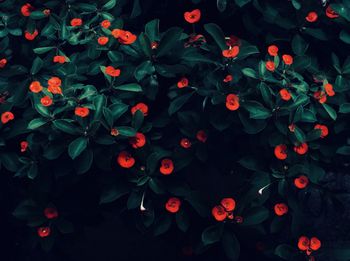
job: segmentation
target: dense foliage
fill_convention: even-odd
[[[319,227],[326,218],[330,206],[341,208],[341,194],[330,193],[322,180],[327,172],[348,165],[350,152],[350,51],[350,0],[322,1],[218,0],[213,2],[221,16],[210,16],[210,5],[203,0],[181,1],[182,10],[173,14],[181,22],[176,26],[169,20],[155,19],[145,20],[147,12],[158,5],[160,11],[168,5],[168,1],[113,0],[103,1],[36,1],[0,0],[0,115],[0,151],[1,175],[13,175],[21,199],[13,209],[13,214],[20,222],[25,221],[29,232],[22,241],[30,241],[34,248],[50,251],[69,233],[79,233],[78,203],[65,194],[69,187],[79,191],[80,182],[88,177],[99,197],[100,211],[111,211],[118,216],[130,211],[127,222],[134,222],[141,232],[161,236],[176,226],[184,238],[185,255],[200,254],[219,243],[229,260],[238,260],[240,253],[240,241],[253,245],[270,258],[278,257],[288,260],[350,260],[350,249],[328,240]],[[314,214],[307,203],[317,194],[322,200],[322,207]]]

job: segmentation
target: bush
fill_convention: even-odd
[[[350,46],[350,1],[302,1],[220,0],[202,4],[199,0],[176,3],[153,1],[74,1],[25,1],[6,0],[0,2],[0,90],[1,94],[0,159],[2,172],[13,177],[13,195],[16,199],[11,207],[15,217],[26,222],[29,230],[22,241],[29,241],[47,251],[63,242],[69,233],[81,233],[82,224],[81,213],[106,211],[123,216],[126,208],[129,213],[124,222],[134,222],[141,232],[159,237],[176,226],[189,253],[199,254],[220,242],[223,250],[229,260],[238,260],[240,253],[240,242],[253,246],[270,258],[278,257],[288,260],[310,259],[346,260],[350,258],[348,248],[330,241],[319,228],[329,206],[338,207],[342,196],[329,191],[324,180],[329,171],[341,171],[349,163],[350,147],[349,123],[350,103]],[[91,190],[91,201],[83,207],[68,191],[78,191],[87,179]],[[309,204],[315,195],[320,196],[322,207],[316,215]],[[101,207],[95,206],[97,195]]]

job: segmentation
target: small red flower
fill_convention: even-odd
[[[339,16],[339,14],[332,9],[331,6],[328,6],[326,10],[326,15],[327,17],[332,19],[340,17]]]
[[[272,72],[275,71],[275,63],[272,61],[267,61],[265,64],[265,66],[267,70]]]
[[[234,210],[236,206],[236,203],[234,199],[232,198],[223,198],[220,203],[224,207],[227,212],[230,212]]]
[[[295,130],[296,125],[293,123],[288,126],[288,127],[290,131],[290,132],[294,132]]]
[[[119,43],[127,45],[129,45],[135,42],[137,38],[137,36],[128,31],[125,31],[121,29],[113,29],[111,33],[114,38],[118,39]]]
[[[299,177],[295,178],[294,183],[295,186],[299,189],[304,189],[309,183],[309,179],[304,175],[300,175]]]
[[[311,23],[316,22],[318,18],[318,16],[316,12],[312,11],[313,12],[309,12],[305,19],[307,19],[305,20]]]
[[[169,198],[165,205],[166,210],[171,213],[177,213],[179,211],[181,204],[181,202],[179,198],[173,197],[171,198]]]
[[[205,143],[207,139],[207,135],[205,131],[203,130],[199,130],[196,135],[197,140],[198,140],[203,143]]]
[[[310,240],[310,246],[311,250],[315,251],[319,249],[321,246],[321,241],[316,237],[312,237]]]
[[[143,116],[147,116],[148,114],[148,106],[146,104],[142,103],[139,103],[137,104],[131,108],[131,112],[133,116],[135,114],[137,110],[139,110],[145,115]]]
[[[273,56],[277,56],[278,54],[279,49],[278,48],[276,45],[271,45],[268,47],[268,51],[269,55]]]
[[[280,95],[282,100],[288,101],[292,98],[291,95],[288,90],[284,88],[285,89],[281,89],[279,92]]]
[[[156,43],[155,41],[151,43],[151,49],[153,50],[157,49],[159,45],[157,41]]]
[[[62,81],[61,80],[59,77],[51,77],[48,81],[48,85],[51,86],[61,86]]]
[[[108,76],[109,75],[113,77],[117,77],[120,76],[121,70],[119,69],[117,69],[112,66],[108,66],[105,68],[105,72]]]
[[[26,17],[30,16],[31,13],[33,9],[34,9],[32,5],[28,3],[24,4],[21,8],[21,11],[22,15]]]
[[[287,65],[289,65],[293,64],[293,57],[291,55],[285,54],[283,56],[282,54],[282,58],[283,62]]]
[[[64,56],[57,55],[53,57],[53,62],[62,64],[66,62],[66,57]]]
[[[110,134],[113,136],[118,136],[119,134],[119,133],[118,129],[114,128],[112,128]]]
[[[309,238],[305,236],[301,236],[298,241],[298,248],[303,251],[305,251],[309,248],[310,242]]]
[[[219,205],[212,207],[212,212],[211,212],[213,217],[218,221],[222,221],[226,219],[228,214],[227,213],[224,208],[223,206]]]
[[[121,151],[123,152],[120,152],[117,158],[117,161],[119,165],[123,168],[129,168],[133,167],[135,163],[135,159],[131,156],[131,154],[125,151]]]
[[[0,68],[4,68],[5,67],[7,63],[7,59],[4,58],[0,60]]]
[[[334,90],[333,89],[333,85],[329,83],[328,83],[324,85],[325,92],[326,92],[328,96],[334,96],[335,94]]]
[[[314,129],[319,129],[321,130],[321,134],[320,137],[323,138],[327,136],[328,136],[329,132],[328,127],[326,125],[316,124],[314,127]]]
[[[137,132],[135,137],[130,138],[130,143],[132,146],[132,147],[136,149],[139,148],[143,147],[146,143],[146,139],[145,135],[139,132]]]
[[[186,138],[182,138],[180,142],[181,147],[185,148],[186,149],[190,148],[192,144],[191,144],[190,140]]]
[[[70,25],[74,27],[81,26],[83,22],[82,19],[78,18],[74,18],[70,21]]]
[[[99,45],[106,45],[108,43],[109,39],[109,38],[105,36],[102,36],[97,39]]]
[[[278,216],[282,216],[288,213],[288,206],[284,203],[277,203],[279,204],[275,204],[274,209],[276,215]]]
[[[226,108],[229,110],[234,111],[238,109],[240,107],[239,98],[237,95],[233,94],[228,94],[226,98]]]
[[[159,171],[160,169],[161,174],[165,175],[169,175],[173,172],[174,168],[174,165],[172,160],[170,159],[164,159],[161,161],[161,165]]]
[[[20,151],[23,153],[27,150],[29,143],[26,141],[21,141],[20,146]]]
[[[309,257],[313,251],[317,251],[321,246],[321,241],[316,237],[312,237],[310,240],[309,238],[305,236],[301,236],[298,241],[298,248],[303,251],[306,251],[306,253]],[[311,259],[309,260],[313,260],[315,259]]]
[[[27,31],[25,31],[25,38],[30,41],[34,40],[38,34],[38,30],[36,28],[35,31],[32,33],[31,33]]]
[[[233,76],[231,75],[226,75],[226,76],[223,80],[223,82],[228,83],[226,82],[231,82],[233,80]]]
[[[287,146],[284,144],[279,144],[281,145],[277,145],[274,150],[274,153],[277,159],[284,160],[287,158]]]
[[[321,103],[322,104],[326,102],[327,101],[327,97],[325,92],[323,91],[316,91],[313,96],[315,96],[313,97],[319,101],[319,103]]]
[[[75,115],[83,118],[88,116],[90,111],[89,112],[89,108],[85,107],[76,107],[75,110]]]
[[[1,114],[1,122],[4,124],[8,123],[9,121],[14,120],[14,114],[11,112],[8,111]]]
[[[43,13],[45,16],[49,16],[51,13],[50,9],[45,9],[44,8]]]
[[[108,20],[103,20],[101,23],[101,27],[106,28],[106,29],[110,27],[111,26],[111,22]]]
[[[34,93],[38,93],[42,91],[43,87],[41,85],[39,81],[33,81],[30,85],[29,87],[30,91]]]
[[[308,150],[308,146],[307,143],[303,143],[298,146],[296,146],[295,145],[294,150],[297,154],[302,155],[306,154]]]
[[[50,227],[39,227],[37,230],[37,232],[39,236],[39,237],[43,238],[47,237],[51,234],[51,230]]]
[[[222,55],[227,58],[232,58],[236,57],[239,53],[239,50],[240,52],[239,46],[235,46],[229,49],[225,50],[222,51]]]
[[[56,208],[54,207],[48,207],[44,209],[44,214],[47,219],[54,219],[58,217],[58,212]]]
[[[198,9],[196,9],[190,12],[185,12],[184,14],[184,18],[188,23],[192,23],[190,24],[196,23],[200,20],[201,16],[201,11]]]
[[[46,96],[42,97],[40,101],[43,106],[48,107],[51,105],[52,105],[53,101],[52,100],[49,96]]]
[[[177,86],[179,88],[184,88],[188,86],[189,82],[189,80],[185,77],[183,77],[178,81]]]

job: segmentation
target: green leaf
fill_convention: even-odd
[[[168,29],[163,35],[160,41],[159,45],[157,49],[157,57],[161,57],[168,54],[175,45],[180,38],[183,31],[183,29],[178,27],[175,27]]]
[[[180,211],[176,213],[176,221],[177,225],[181,231],[186,232],[188,229],[190,225],[189,220],[188,214],[185,211],[181,210]]]
[[[225,11],[227,4],[227,0],[217,0],[217,7],[220,12],[221,12]]]
[[[240,7],[242,7],[252,1],[250,0],[235,0],[235,3]]]
[[[350,113],[350,103],[345,103],[341,104],[339,109],[339,113]]]
[[[118,131],[120,135],[128,137],[133,137],[137,134],[136,133],[135,129],[132,128],[127,126],[118,126],[120,127],[116,127],[116,128]]]
[[[154,73],[155,72],[155,68],[152,63],[151,61],[146,61],[140,64],[140,65],[136,67],[134,74],[134,76],[139,83],[142,79],[143,79],[148,75],[150,75]]]
[[[116,4],[116,0],[110,0],[102,6],[102,10],[109,10],[113,8]]]
[[[269,211],[264,207],[255,207],[251,208],[245,213],[244,218],[245,216],[244,220],[243,225],[247,226],[260,224],[261,223],[265,221],[269,216]]]
[[[100,204],[110,203],[116,200],[125,195],[129,192],[129,189],[122,183],[118,183],[118,185],[114,185],[113,187],[103,190],[101,194],[100,200]]]
[[[226,255],[229,259],[230,260],[235,261],[233,260],[238,260],[240,252],[240,245],[238,240],[233,232],[225,231],[223,234],[221,241],[223,246],[224,251]]]
[[[33,130],[38,128],[42,126],[48,122],[48,119],[42,118],[38,118],[31,120],[28,125],[27,128]]]
[[[350,44],[350,33],[344,30],[342,30],[339,35],[339,38],[344,42],[348,44]]]
[[[43,63],[42,59],[41,59],[38,57],[36,57],[33,62],[30,72],[33,75],[37,74],[41,69],[43,65]]]
[[[162,215],[155,224],[154,235],[157,236],[158,236],[164,233],[169,230],[169,227],[170,229],[172,219],[171,219],[170,215]]]
[[[242,71],[242,73],[246,76],[251,78],[258,79],[258,75],[256,71],[250,68],[243,68]]]
[[[33,49],[34,53],[38,54],[42,54],[54,49],[56,48],[54,47],[41,47]]]
[[[323,103],[322,105],[332,119],[335,120],[337,119],[337,114],[335,110],[330,106],[327,104]]]
[[[284,244],[277,246],[274,252],[277,256],[286,260],[291,260],[293,256],[295,256],[297,253],[296,249],[288,245]]]
[[[88,143],[88,139],[84,137],[79,137],[70,143],[68,147],[68,153],[71,158],[74,159],[80,155],[86,148]]]
[[[263,105],[258,102],[254,101],[248,101],[250,102],[245,102],[244,105],[243,105],[246,110],[249,111],[251,120],[252,119],[266,119],[270,117],[272,115],[269,109],[265,108]]]
[[[35,19],[33,20],[38,20],[46,17],[46,15],[42,12],[44,11],[32,11],[30,14],[30,18]]]
[[[63,119],[60,119],[53,121],[53,125],[58,129],[66,133],[74,135],[79,134],[80,132],[79,128],[75,125],[72,123],[74,122],[73,120]]]
[[[117,90],[127,91],[134,92],[142,92],[142,89],[140,85],[136,83],[132,83],[128,84],[121,85],[117,86],[112,87]]]
[[[221,224],[217,224],[207,228],[202,232],[202,236],[201,236],[203,244],[205,245],[209,245],[217,242],[220,241],[222,233],[222,226],[219,225]]]
[[[145,32],[148,37],[149,38],[151,42],[158,41],[159,39],[159,19],[154,19],[146,24],[145,28]]]
[[[132,123],[133,128],[136,130],[140,129],[143,123],[144,119],[144,114],[139,110],[137,110],[133,116]]]
[[[180,96],[176,98],[171,102],[169,107],[168,110],[169,115],[171,115],[180,110],[183,105],[189,100],[194,93],[192,93],[194,92],[190,93]]]
[[[309,44],[298,34],[297,34],[293,37],[292,44],[292,49],[294,53],[300,56],[304,55],[308,48]]]
[[[213,23],[209,23],[204,25],[205,30],[212,36],[217,44],[220,48],[222,50],[228,49],[227,48],[226,42],[225,40],[225,36],[223,32],[219,26]]]
[[[336,152],[337,154],[346,155],[350,155],[350,146],[341,146],[343,147],[339,147]]]

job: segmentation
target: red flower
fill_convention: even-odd
[[[54,86],[56,87],[61,86],[61,79],[58,77],[51,77],[48,81],[48,85],[50,86]]]
[[[75,115],[83,118],[88,116],[89,114],[89,108],[85,107],[76,107],[75,110]]]
[[[52,100],[49,96],[46,96],[42,97],[40,101],[43,106],[48,107],[51,105],[52,105],[53,101]]]
[[[35,31],[32,33],[31,33],[27,31],[25,31],[25,38],[30,41],[34,40],[38,34],[38,30],[36,28]]]
[[[137,132],[135,137],[130,138],[130,143],[132,146],[132,147],[136,149],[139,148],[143,147],[146,143],[146,139],[145,135],[139,132]]]
[[[5,124],[14,119],[14,114],[11,112],[8,111],[1,114],[1,121],[4,125]]]
[[[190,12],[185,12],[184,14],[184,18],[188,23],[192,23],[190,24],[196,23],[200,20],[201,16],[201,11],[198,9],[196,9]]]
[[[205,143],[207,139],[207,135],[205,131],[203,130],[199,130],[196,135],[197,140],[198,140],[203,143]]]
[[[181,147],[185,148],[186,149],[190,148],[192,144],[191,144],[190,140],[186,138],[182,138],[180,142]]]
[[[49,85],[48,87],[48,91],[53,94],[62,94],[62,90],[61,87],[57,86]]]
[[[109,39],[108,37],[102,36],[97,39],[99,45],[106,45],[108,43]]]
[[[321,130],[321,134],[320,137],[322,138],[326,137],[329,133],[328,127],[324,125],[318,124],[317,123],[314,127],[314,129],[319,129]]]
[[[277,56],[278,54],[279,49],[278,48],[276,45],[271,45],[268,47],[268,51],[269,55],[273,56]]]
[[[326,15],[327,17],[332,19],[340,17],[339,16],[339,14],[332,9],[331,6],[328,6],[326,10]]]
[[[53,57],[53,62],[62,64],[66,62],[66,57],[64,56],[57,55]]]
[[[284,101],[289,101],[291,99],[291,95],[288,90],[284,88],[285,89],[281,89],[279,92],[279,93],[281,97],[281,99],[286,100]]]
[[[118,136],[119,134],[119,133],[118,129],[114,128],[112,128],[110,134],[113,136]]]
[[[236,203],[234,199],[232,198],[223,198],[220,203],[224,207],[227,212],[230,212],[234,210],[236,206]]]
[[[0,60],[0,68],[4,68],[5,67],[7,63],[7,59],[4,58]]]
[[[328,96],[334,96],[335,94],[334,90],[333,89],[333,85],[329,83],[328,83],[324,85],[325,91],[326,92]]]
[[[306,252],[307,255],[311,255],[312,252],[318,250],[321,246],[321,241],[316,237],[312,237],[310,240],[309,238],[305,236],[301,236],[298,241],[298,248],[303,251],[307,251]]]
[[[305,189],[303,188],[307,187],[307,186],[309,182],[309,180],[305,175],[301,175],[297,178],[295,178],[294,183],[295,186],[300,189]]]
[[[288,213],[288,206],[284,203],[277,203],[279,204],[275,204],[274,209],[276,215],[278,216],[282,216]]]
[[[227,109],[232,110],[230,111],[234,111],[237,110],[240,106],[239,101],[239,97],[237,95],[233,94],[228,94],[226,98],[226,105]]]
[[[269,71],[273,72],[275,69],[275,63],[272,61],[267,61],[265,65],[266,69]]]
[[[51,234],[51,230],[50,227],[39,227],[37,230],[37,232],[39,236],[39,237],[43,238],[47,237]]]
[[[281,145],[277,145],[274,150],[274,153],[277,159],[284,160],[287,158],[287,146],[284,144],[279,144]]]
[[[43,13],[45,16],[49,16],[51,12],[50,9],[45,9],[44,8]]]
[[[293,64],[293,57],[291,55],[285,54],[283,56],[282,54],[282,58],[283,62],[287,65],[289,65]]]
[[[319,103],[321,103],[322,104],[326,102],[327,101],[327,97],[325,92],[323,91],[319,91],[315,92],[313,96],[315,96],[313,97],[319,101]]]
[[[295,145],[294,150],[297,154],[302,155],[306,154],[308,150],[308,146],[307,143],[303,143],[298,146],[296,146]]]
[[[29,143],[27,141],[23,141],[20,143],[20,147],[21,149],[20,150],[22,153],[26,151],[28,147]]]
[[[42,91],[43,87],[41,85],[39,81],[33,81],[30,85],[29,87],[30,91],[34,93],[38,93]]]
[[[189,82],[189,80],[185,77],[183,77],[178,81],[177,86],[179,88],[184,88],[188,86]]]
[[[58,217],[58,212],[56,208],[54,207],[48,207],[44,209],[44,214],[47,219],[54,219]]]
[[[211,212],[213,216],[217,221],[221,221],[225,220],[227,216],[227,212],[225,210],[223,206],[219,205],[218,206],[214,206],[212,209],[212,212]]]
[[[118,41],[122,44],[128,45],[134,43],[136,41],[137,37],[137,36],[128,31],[126,31],[119,29],[115,29],[110,33],[112,34],[114,38],[118,39]]]
[[[145,115],[143,116],[146,116],[148,115],[148,106],[146,104],[142,103],[139,103],[137,104],[131,108],[131,113],[134,115],[138,109],[139,110]]]
[[[155,42],[155,41],[151,43],[151,49],[153,50],[157,49],[159,44],[157,43],[159,42]]]
[[[239,50],[240,52],[239,46],[235,46],[229,49],[225,50],[222,51],[222,55],[227,58],[232,58],[236,57],[239,53]]]
[[[294,132],[295,130],[296,125],[293,123],[288,126],[288,127],[290,131],[290,132]]]
[[[181,202],[179,198],[173,197],[171,198],[169,198],[165,205],[166,210],[171,213],[177,213],[179,211],[181,204]]]
[[[74,27],[81,26],[83,22],[82,23],[82,19],[78,18],[74,18],[70,21],[70,25]]]
[[[101,23],[101,25],[102,27],[107,29],[108,28],[110,27],[111,23],[109,20],[103,20]]]
[[[310,240],[310,248],[314,251],[318,250],[321,246],[321,241],[316,237],[312,237]]]
[[[233,79],[232,75],[226,75],[226,76],[223,80],[223,82],[228,83],[226,82],[231,82]]]
[[[309,238],[305,236],[301,236],[298,241],[298,248],[303,251],[305,251],[309,248],[310,242]]]
[[[305,19],[307,20],[305,21],[311,22],[309,23],[316,22],[318,18],[318,16],[316,12],[315,12],[309,12]]]
[[[159,171],[160,169],[161,174],[165,175],[169,175],[173,172],[174,168],[174,165],[172,160],[170,159],[164,159],[161,161],[161,165]]]
[[[105,68],[105,72],[108,76],[109,75],[113,77],[118,77],[120,75],[121,71],[120,69],[117,69],[112,66],[108,66]]]
[[[31,13],[33,9],[34,9],[32,5],[28,3],[24,4],[21,8],[21,11],[22,15],[26,17],[30,16]]]
[[[123,168],[129,168],[133,167],[135,163],[135,159],[129,153],[125,151],[121,151],[123,152],[120,152],[117,158],[117,161],[119,165]]]

